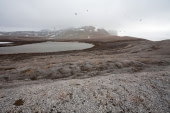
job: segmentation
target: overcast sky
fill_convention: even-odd
[[[108,30],[117,30],[120,35],[132,35],[134,36],[150,38],[151,40],[155,40],[168,39],[170,34],[170,0],[0,0],[0,31],[32,30],[49,29],[58,29],[72,27],[78,27],[82,26],[89,25],[95,26],[99,28],[104,28]],[[162,37],[156,35],[155,34],[160,32],[162,33]],[[154,32],[155,36],[151,36]]]

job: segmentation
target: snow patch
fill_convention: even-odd
[[[80,29],[80,31],[86,31],[84,29]]]
[[[12,43],[14,42],[0,42],[0,44],[7,44]]]

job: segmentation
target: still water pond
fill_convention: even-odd
[[[67,51],[72,50],[80,50],[90,48],[94,46],[91,44],[86,43],[70,42],[44,42],[42,43],[29,44],[18,46],[2,47],[0,47],[0,54],[10,54],[25,53],[36,53],[51,52]]]

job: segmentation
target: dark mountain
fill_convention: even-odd
[[[99,36],[109,36],[110,34],[104,29],[96,29],[95,27],[91,26],[86,26],[78,28],[73,28],[62,30],[59,34],[58,38],[69,39],[85,39],[94,37]]]
[[[95,37],[111,36],[110,35],[110,33],[104,29],[98,29],[92,26],[82,26],[84,27],[76,28],[71,28],[59,30],[52,30],[54,31],[46,29],[39,31],[24,31],[8,32],[0,32],[0,35],[5,36],[16,36],[33,37],[46,37],[50,38],[67,39],[85,39]]]

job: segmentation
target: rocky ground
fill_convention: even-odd
[[[52,53],[4,55],[0,55],[0,112],[4,113],[7,112],[49,113],[73,113],[129,113],[166,113],[170,112],[170,44],[170,40],[156,42],[128,37],[107,37],[103,40],[102,36],[100,39],[80,40],[78,41],[92,43],[96,46],[86,50]]]

